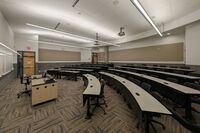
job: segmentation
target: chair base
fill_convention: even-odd
[[[95,106],[92,111],[93,113],[96,109],[97,108],[101,108],[103,111],[105,116],[106,113],[105,110],[102,106],[102,105],[106,105],[104,106],[107,107],[107,105],[105,101],[105,99],[103,103],[101,103],[100,104],[99,99],[97,99],[96,103],[90,105],[95,105]]]
[[[27,94],[30,96],[31,95],[31,91],[30,90],[26,90],[17,94],[17,96],[19,99],[22,95]]]

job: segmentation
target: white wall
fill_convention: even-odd
[[[191,65],[200,65],[200,22],[196,23],[195,23],[187,26],[186,29],[186,36],[185,34],[186,42],[186,64]]]
[[[164,37],[150,37],[145,39],[137,40],[139,41],[134,41],[122,44],[119,45],[122,47],[118,47],[114,46],[109,47],[109,51],[119,50],[126,49],[134,48],[145,47],[150,46],[163,45],[177,43],[181,42],[185,42],[185,35],[183,34],[180,34],[176,35],[172,35]]]
[[[62,46],[51,45],[47,44],[43,44],[39,43],[39,48],[44,49],[56,50],[67,51],[80,51],[81,53],[81,49],[77,48],[68,47]]]
[[[164,45],[176,43],[185,42],[185,35],[183,34],[178,34],[176,35],[172,35],[164,37],[160,38],[162,37],[151,37],[139,40],[126,43],[122,44],[121,43],[121,47],[117,47],[113,46],[109,47],[109,51],[121,50],[125,49],[136,48],[152,46],[160,45]],[[179,62],[175,61],[177,62],[158,61],[160,62],[156,61],[111,61],[109,62],[118,63],[159,63],[176,64],[181,64],[185,63],[183,61]]]
[[[36,62],[38,62],[38,43],[36,42],[31,42],[27,40],[33,40],[37,41],[38,39],[38,35],[15,35],[14,39],[15,43],[15,47],[16,51],[31,51],[35,52],[36,56]]]
[[[92,50],[90,49],[85,49],[81,50],[81,62],[90,62],[91,64],[92,58]]]
[[[14,47],[14,34],[12,30],[4,17],[0,11],[0,42],[4,43],[4,44],[13,49]]]
[[[13,32],[11,28],[4,17],[2,13],[0,11],[0,42],[9,47],[13,49],[14,49],[14,36]],[[9,50],[1,45],[0,46],[0,53],[1,51],[0,58],[0,77],[8,73],[13,70],[13,55],[17,56],[14,54]]]

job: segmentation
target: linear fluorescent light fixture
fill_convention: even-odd
[[[28,23],[25,24],[28,26],[30,26],[36,28],[45,30],[58,33],[60,34],[64,34],[65,35],[74,37],[85,40],[86,41],[90,41],[94,42],[97,41],[104,44],[111,45],[115,46],[120,47],[120,45],[115,44],[103,41],[98,40],[85,37],[73,34],[61,31],[48,28],[41,26]]]
[[[10,48],[4,44],[0,42],[0,46],[1,45],[14,53],[21,56],[21,54],[20,54],[16,51]]]
[[[11,55],[13,54],[9,53],[0,52],[0,55],[8,55],[13,56]]]
[[[44,44],[54,45],[59,46],[69,47],[76,48],[88,49],[90,48],[76,46],[68,45],[63,44],[54,42],[41,41],[31,40],[27,40],[30,42],[36,42]]]
[[[132,4],[136,7],[145,18],[153,27],[162,38],[163,35],[162,34],[151,19],[147,13],[138,0],[130,0]]]

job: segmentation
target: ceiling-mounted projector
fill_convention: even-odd
[[[125,32],[122,30],[126,29],[124,27],[120,27],[120,32],[117,34],[120,36],[125,36]]]
[[[99,45],[99,40],[98,42],[99,38],[98,33],[96,33],[96,38],[94,46],[95,45]]]

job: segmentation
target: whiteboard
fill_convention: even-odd
[[[8,51],[3,51],[3,53],[1,49],[0,51],[0,77],[4,76],[5,75],[13,70],[13,54],[11,53],[6,52]]]

